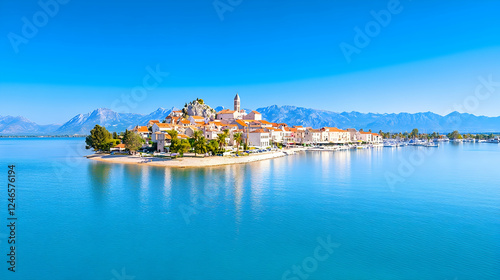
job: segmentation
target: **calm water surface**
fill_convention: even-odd
[[[202,280],[267,279],[385,279],[500,279],[500,146],[493,144],[447,144],[432,150],[415,147],[335,152],[309,152],[294,156],[242,165],[200,169],[172,169],[100,163],[84,159],[84,139],[0,139],[0,164],[5,187],[0,193],[0,224],[7,224],[7,165],[15,163],[17,172],[17,273],[7,272],[7,227],[0,227],[0,279],[107,279],[198,279]],[[330,253],[322,248],[318,239],[336,244]]]

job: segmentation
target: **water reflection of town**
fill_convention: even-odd
[[[353,164],[363,164],[368,173],[373,161],[378,159],[373,153],[380,153],[376,149],[339,152],[306,152],[297,155],[245,164],[206,168],[192,168],[180,169],[132,165],[124,165],[101,163],[96,162],[89,165],[89,172],[91,176],[93,193],[97,200],[111,200],[118,197],[126,203],[140,206],[143,211],[160,210],[167,214],[179,213],[179,206],[184,205],[196,208],[200,213],[211,213],[217,215],[233,212],[237,224],[241,223],[243,218],[250,215],[252,219],[258,219],[266,211],[266,207],[282,202],[286,204],[286,198],[290,192],[297,189],[291,189],[293,178],[303,178],[303,185],[307,185],[311,178],[323,188],[349,188],[353,175],[351,171]],[[293,177],[290,172],[295,173]]]

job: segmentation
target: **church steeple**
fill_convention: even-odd
[[[240,98],[238,94],[239,93],[237,93],[234,99],[234,111],[235,111],[239,112],[240,110]]]

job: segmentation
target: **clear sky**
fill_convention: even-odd
[[[242,97],[242,107],[252,109],[272,105],[294,105],[336,111],[351,111],[387,113],[432,111],[443,115],[456,110],[480,115],[500,116],[500,85],[490,86],[491,94],[484,94],[479,102],[472,104],[476,88],[481,84],[479,77],[500,82],[500,1],[457,1],[403,0],[399,1],[255,0],[126,1],[80,0],[1,0],[0,5],[0,115],[21,115],[41,124],[62,123],[78,113],[85,113],[101,107],[147,114],[159,107],[183,106],[185,102],[200,97],[210,105],[231,107],[236,91]],[[156,78],[147,76],[156,71]]]

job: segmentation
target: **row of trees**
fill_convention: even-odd
[[[424,133],[419,133],[419,129],[414,128],[411,133],[406,132],[402,133],[398,133],[384,132],[380,129],[379,134],[385,139],[397,139],[395,138],[404,139],[429,139],[427,140],[439,138],[441,134],[434,132],[430,134]],[[486,139],[492,139],[496,136],[493,134],[474,134],[476,135],[470,134],[462,134],[458,131],[454,131],[446,135],[450,139],[479,139],[477,140]]]
[[[110,151],[111,148],[121,143],[125,144],[125,148],[130,151],[134,152],[141,148],[144,142],[145,142],[140,135],[132,131],[127,130],[119,136],[115,131],[112,135],[104,126],[97,125],[90,131],[90,135],[86,137],[86,142],[87,146],[99,151]]]
[[[203,135],[202,131],[195,131],[193,137],[188,140],[186,139],[178,139],[178,133],[173,130],[167,132],[171,138],[170,153],[179,153],[182,157],[184,153],[192,151],[196,154],[204,154],[208,153],[215,154],[219,153],[224,152],[227,145],[226,139],[230,137],[229,130],[225,130],[215,139],[208,141]],[[243,140],[243,133],[234,133],[234,139],[238,145],[238,152]]]
[[[190,151],[194,152],[195,155],[209,153],[216,154],[224,152],[227,145],[226,139],[230,137],[229,130],[225,130],[215,139],[208,141],[203,135],[202,131],[195,131],[193,137],[189,139],[179,139],[177,131],[172,130],[167,132],[171,139],[170,152],[180,154],[181,156]],[[110,151],[111,148],[121,143],[124,143],[126,149],[132,152],[135,152],[141,148],[146,141],[138,134],[132,131],[127,130],[123,133],[118,134],[115,132],[112,134],[104,127],[97,125],[90,131],[90,135],[86,139],[87,146],[99,151]],[[247,147],[246,143],[243,143],[243,133],[235,133],[233,136],[239,151],[242,144],[245,150]]]

